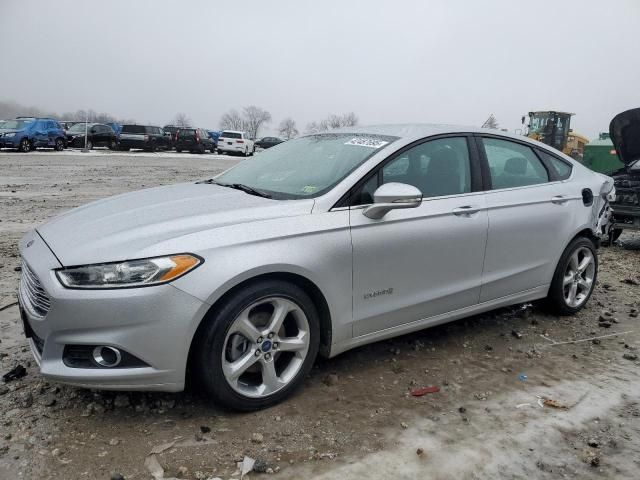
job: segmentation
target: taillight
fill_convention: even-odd
[[[200,142],[200,136],[198,131],[196,129],[195,133],[196,141],[199,142]]]
[[[240,143],[241,144],[245,142],[242,140],[236,140],[236,143]]]

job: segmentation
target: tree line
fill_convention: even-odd
[[[271,113],[259,107],[251,105],[243,108],[241,112],[235,109],[232,109],[222,115],[220,122],[220,128],[223,130],[234,130],[245,131],[252,138],[257,138],[261,128],[269,124],[272,120]],[[358,118],[354,112],[349,112],[341,115],[331,114],[326,118],[322,120],[309,123],[305,129],[305,133],[310,134],[324,132],[343,127],[354,126],[358,124]],[[287,140],[297,137],[300,133],[297,127],[295,120],[290,117],[286,117],[279,124],[277,130],[280,136]]]

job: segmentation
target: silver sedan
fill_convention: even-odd
[[[282,400],[303,382],[318,354],[330,357],[355,347],[515,303],[542,299],[558,314],[574,314],[586,304],[594,287],[598,265],[596,252],[609,197],[614,195],[612,179],[593,172],[556,150],[522,137],[480,129],[425,125],[360,127],[297,138],[272,148],[210,180],[142,190],[97,201],[60,215],[27,234],[19,244],[23,263],[19,297],[26,335],[43,376],[53,381],[100,389],[182,391],[188,370],[214,401],[241,410],[259,409]]]

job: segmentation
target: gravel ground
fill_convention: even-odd
[[[0,385],[0,478],[110,479],[149,479],[156,468],[156,478],[176,477],[190,479],[237,478],[236,465],[245,455],[261,460],[255,466],[280,478],[459,478],[636,478],[640,462],[640,385],[638,381],[640,339],[637,312],[640,307],[640,236],[625,234],[616,246],[600,249],[600,280],[587,308],[574,317],[550,317],[536,305],[517,306],[356,349],[331,360],[319,360],[300,392],[278,406],[257,413],[237,414],[220,409],[192,390],[180,394],[104,393],[51,384],[40,378],[22,335],[17,308],[13,305],[18,279],[17,241],[27,230],[62,211],[105,196],[151,186],[205,178],[236,163],[240,158],[213,155],[112,153],[100,150],[89,154],[73,152],[0,153],[0,373],[22,363],[27,369],[27,377]],[[441,391],[420,397],[410,396],[411,389],[437,385]],[[253,472],[251,478],[269,475]]]

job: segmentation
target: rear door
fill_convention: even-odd
[[[40,147],[49,146],[49,134],[48,121],[44,120],[37,120],[33,128],[34,135],[34,145]]]
[[[571,219],[576,202],[582,202],[581,192],[572,192],[569,184],[562,181],[551,167],[544,162],[527,143],[496,136],[477,136],[478,148],[486,163],[484,171],[488,188],[486,199],[488,211],[489,227],[480,301],[482,302],[546,286],[550,283],[558,260],[571,234],[574,223]],[[566,178],[571,174],[571,167],[568,163],[564,173]]]
[[[481,190],[479,165],[469,153],[467,136],[453,136],[427,140],[394,155],[373,172],[352,192],[350,210],[353,256],[353,280],[354,336],[360,336],[469,307],[478,303],[488,224],[484,195]],[[389,211],[381,220],[370,219],[363,214],[363,207],[373,202],[373,193],[379,185],[388,182],[399,182],[414,185],[424,194],[422,204],[416,208]]]

